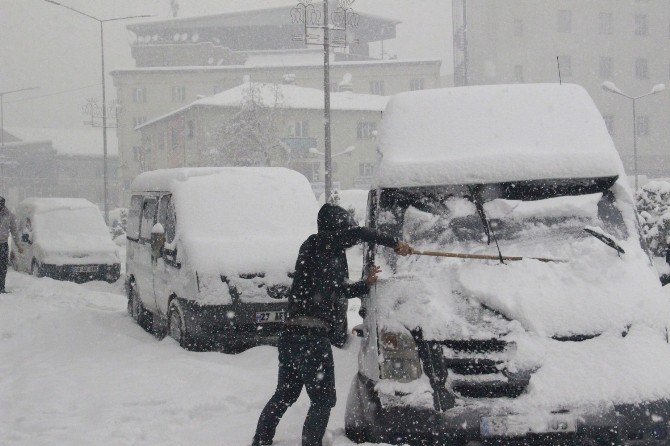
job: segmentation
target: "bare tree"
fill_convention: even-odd
[[[286,161],[286,151],[279,135],[279,128],[284,112],[282,102],[281,85],[271,84],[250,83],[244,85],[242,102],[228,121],[215,131],[215,149],[211,151],[211,163],[215,165],[232,166],[261,166],[284,165]],[[263,96],[271,96],[270,103],[266,103]]]

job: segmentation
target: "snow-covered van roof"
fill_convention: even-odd
[[[187,168],[161,169],[142,173],[134,179],[131,185],[131,192],[162,191],[171,191],[176,181],[184,181],[192,177],[210,175],[218,173],[222,173],[229,169],[237,169],[235,168],[213,167],[200,167],[196,168]]]
[[[71,210],[76,209],[92,208],[99,209],[96,205],[85,199],[81,198],[27,198],[19,204],[19,208],[26,212],[35,214],[39,213],[48,212],[56,210],[67,209]]]
[[[511,181],[548,179],[589,178],[621,175],[623,169],[620,159],[600,113],[585,89],[575,84],[525,84],[464,87],[402,93],[392,97],[386,109],[380,129],[379,147],[381,156],[375,187],[403,187],[506,182]]]

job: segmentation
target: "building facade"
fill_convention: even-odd
[[[266,165],[287,167],[303,173],[312,184],[317,197],[323,190],[324,169],[323,121],[323,91],[292,85],[246,83],[214,96],[198,100],[181,109],[146,123],[138,128],[143,142],[139,158],[145,171],[164,168],[206,166],[214,164],[213,154],[229,149],[221,136],[226,124],[236,120],[235,115],[240,112],[242,103],[249,100],[248,91],[252,87],[267,99],[258,102],[272,117],[263,121],[262,126],[270,124],[273,128],[269,129],[276,137],[262,135],[264,128],[254,128],[255,136],[267,139],[269,148]],[[343,189],[367,189],[371,184],[376,158],[376,130],[389,97],[348,92],[336,92],[331,95],[331,118],[333,162],[333,182]],[[240,139],[234,142],[244,150],[244,139]],[[272,95],[276,93],[280,99],[274,102]],[[240,164],[222,162],[228,166]]]
[[[142,157],[144,148],[141,133],[135,129],[146,122],[179,109],[201,98],[235,88],[248,81],[263,83],[284,83],[288,80],[297,86],[323,89],[323,52],[292,38],[303,29],[292,22],[291,8],[274,8],[249,12],[157,21],[132,25],[127,28],[137,36],[131,50],[137,67],[112,72],[122,113],[119,118],[118,139],[121,195],[127,200],[131,181],[141,172],[154,167]],[[356,93],[385,96],[409,90],[436,88],[440,86],[440,60],[375,60],[370,57],[368,44],[394,38],[396,21],[362,14],[358,27],[346,36],[354,43],[346,50],[334,50],[331,56],[331,91],[352,91]],[[310,128],[311,136],[323,144],[323,126],[314,124]],[[316,172],[310,179],[318,183]],[[318,113],[313,110],[315,123]]]
[[[603,82],[610,81],[632,97],[650,92],[653,85],[670,81],[670,4],[664,0],[548,0],[539,2],[534,0],[453,0],[455,86],[531,82],[566,82],[579,84],[586,88],[600,109],[629,174],[633,174],[633,118],[631,101],[602,89]],[[670,177],[670,92],[666,91],[640,100],[637,104],[637,121],[639,173],[652,177]]]

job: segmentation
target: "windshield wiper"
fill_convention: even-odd
[[[482,200],[481,199],[481,187],[473,186],[469,186],[468,188],[472,197],[478,213],[484,228],[484,231],[487,237],[487,244],[490,245],[492,238],[495,243],[499,256],[499,261],[503,264],[505,264],[494,229],[490,224],[489,220],[485,212]]]
[[[602,242],[611,248],[617,251],[617,253],[621,258],[621,254],[625,254],[625,250],[619,245],[614,237],[606,233],[601,229],[597,227],[592,226],[588,226],[582,229],[586,232]]]

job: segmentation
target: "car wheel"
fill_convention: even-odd
[[[364,415],[360,398],[357,387],[358,377],[354,377],[347,401],[345,419],[345,433],[346,437],[355,443],[359,444],[361,443],[372,442],[369,427],[366,421],[365,413]]]
[[[38,260],[33,260],[33,261],[31,265],[31,275],[38,278],[44,277],[44,274],[42,269],[39,265],[37,261]]]
[[[170,303],[168,313],[168,335],[177,341],[182,348],[194,351],[201,351],[205,349],[189,332],[184,311],[178,300],[175,298]]]
[[[132,284],[130,287],[128,303],[128,311],[131,317],[146,331],[151,332],[153,324],[153,314],[145,308],[134,286]]]

